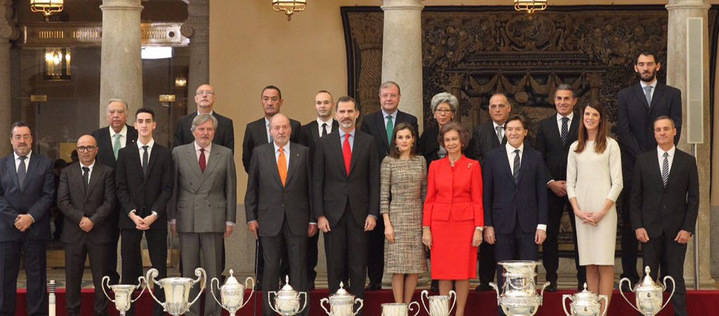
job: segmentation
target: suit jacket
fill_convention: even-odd
[[[435,120],[425,125],[425,127],[421,135],[416,149],[417,153],[423,155],[427,163],[428,169],[431,165],[431,162],[440,158],[437,153],[439,149],[438,137],[439,127]]]
[[[521,159],[518,183],[514,182],[505,146],[494,149],[487,155],[483,169],[485,226],[493,226],[496,232],[506,234],[511,233],[518,229],[525,233],[535,232],[538,224],[547,224],[548,217],[546,179],[544,162],[540,153],[525,143]],[[520,227],[516,227],[518,221]]]
[[[113,140],[110,135],[109,127],[105,126],[92,132],[91,134],[96,140],[99,151],[96,157],[96,160],[101,163],[114,169],[116,165],[116,161],[113,150]],[[135,128],[127,124],[127,134],[126,147],[136,142],[137,138],[137,132]]]
[[[664,115],[669,116],[674,121],[677,131],[675,143],[678,143],[682,125],[682,114],[681,91],[673,87],[658,82],[653,94],[651,108],[647,104],[645,95],[640,83],[637,83],[620,91],[617,96],[618,105],[617,112],[617,134],[622,153],[622,161],[633,164],[627,167],[632,167],[636,157],[642,153],[654,149],[657,145],[653,131],[654,118]]]
[[[675,236],[680,229],[693,233],[698,214],[699,198],[699,185],[697,168],[695,158],[677,148],[670,169],[668,182],[665,189],[662,181],[657,149],[642,154],[637,158],[633,176],[633,184],[631,194],[631,221],[633,229],[645,227],[651,239],[658,236],[663,232],[669,236]]]
[[[228,148],[234,152],[234,131],[232,119],[215,112],[211,114],[217,119],[218,123],[213,140],[213,144],[218,144]],[[194,136],[191,130],[192,122],[198,113],[194,112],[179,119],[176,124],[176,132],[175,132],[173,145],[174,147],[194,142]]]
[[[335,130],[330,134],[320,139],[315,149],[313,163],[313,210],[316,218],[326,216],[332,226],[336,225],[343,215],[348,206],[357,224],[363,227],[368,214],[379,217],[379,163],[376,146],[373,137],[356,129],[353,145],[349,176],[345,167],[339,130]]]
[[[286,221],[291,233],[297,236],[306,236],[307,228],[310,221],[314,221],[311,211],[310,203],[311,199],[311,162],[308,148],[300,144],[289,143],[289,164],[287,170],[286,186],[282,185],[278,170],[274,144],[264,144],[255,148],[252,156],[245,199],[245,207],[247,222],[257,220],[260,226],[259,235],[264,236],[276,236],[281,233],[283,224]]]
[[[479,125],[474,131],[467,152],[468,157],[478,160],[482,164],[486,156],[491,150],[500,146],[506,144],[506,137],[503,137],[501,144],[498,138],[492,121]]]
[[[315,145],[321,136],[318,125],[317,120],[314,120],[301,127],[302,133],[302,137],[303,145],[310,148],[310,154],[312,154],[312,150]],[[331,131],[336,131],[339,127],[339,123],[334,118],[332,121]]]
[[[226,228],[226,222],[235,222],[236,214],[236,173],[232,150],[217,144],[212,146],[204,173],[200,168],[195,151],[194,142],[191,143],[173,148],[172,155],[174,162],[174,178],[173,193],[168,211],[170,220],[176,219],[177,231],[187,233],[223,233]]]
[[[249,172],[253,149],[260,145],[269,143],[266,125],[264,117],[247,124],[243,140],[242,155],[242,160],[245,171]],[[302,133],[301,123],[290,118],[290,123],[292,132],[290,137],[290,141],[295,143],[304,144]]]
[[[50,230],[48,209],[53,203],[55,196],[55,178],[51,161],[37,153],[33,152],[27,162],[27,172],[22,188],[19,188],[13,153],[0,159],[0,241],[37,240],[48,240],[50,236]],[[24,233],[17,230],[14,225],[15,219],[20,214],[30,214],[36,221]]]
[[[389,154],[389,145],[387,137],[386,127],[384,121],[383,113],[380,109],[379,111],[365,115],[360,129],[363,132],[373,136],[378,150],[377,152],[379,161]],[[411,125],[417,133],[419,132],[418,127],[417,118],[410,114],[397,110],[397,114],[393,125],[396,126],[400,123],[407,123]]]
[[[66,243],[85,243],[100,244],[114,241],[115,222],[110,219],[116,216],[114,212],[115,196],[115,182],[113,169],[96,161],[90,174],[90,179],[86,190],[83,180],[81,167],[79,163],[73,163],[62,170],[57,193],[57,203],[64,216],[63,230],[61,240]],[[90,232],[85,232],[78,226],[83,216],[87,217],[93,222],[94,226]]]
[[[547,181],[552,180],[565,180],[567,171],[567,161],[569,148],[573,142],[577,140],[579,124],[581,122],[582,116],[575,113],[572,119],[568,130],[566,142],[562,143],[556,112],[554,115],[540,121],[535,144],[537,150],[541,153],[544,158],[544,163],[546,167]]]
[[[171,153],[169,149],[155,142],[150,153],[147,176],[143,174],[141,163],[141,153],[137,146],[127,146],[119,151],[116,170],[116,179],[117,195],[121,210],[118,215],[119,219],[118,224],[121,229],[135,229],[135,225],[128,216],[133,209],[139,217],[145,217],[151,215],[153,210],[158,213],[158,219],[151,225],[150,229],[167,230],[167,222],[166,207],[172,193],[173,183],[173,163]]]

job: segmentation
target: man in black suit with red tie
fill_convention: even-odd
[[[660,116],[654,122],[654,135],[658,146],[654,149],[637,156],[633,177],[631,220],[636,238],[641,243],[644,254],[644,265],[650,267],[652,278],[658,279],[660,265],[662,275],[670,275],[676,282],[672,301],[676,316],[686,316],[686,292],[683,269],[688,242],[692,237],[697,219],[699,202],[699,184],[697,167],[695,158],[675,147],[674,142],[678,132],[672,119],[667,116]]]
[[[313,172],[313,208],[319,229],[324,233],[328,276],[328,285],[330,292],[335,292],[339,287],[339,283],[346,274],[349,279],[349,292],[363,299],[367,264],[367,232],[375,229],[379,208],[379,165],[376,146],[371,136],[356,129],[355,123],[360,114],[358,106],[353,98],[345,96],[337,100],[336,117],[340,125],[338,130],[319,140],[314,151]]]
[[[122,284],[131,284],[136,282],[137,278],[143,274],[141,250],[141,240],[144,233],[147,242],[151,263],[159,272],[158,278],[166,277],[167,243],[167,224],[166,205],[172,193],[173,181],[173,163],[171,154],[168,148],[156,143],[153,137],[153,131],[157,128],[153,110],[142,108],[137,110],[134,124],[138,134],[136,145],[128,146],[120,150],[116,170],[117,194],[121,210],[118,214],[122,240],[121,247],[121,252],[123,260],[122,271]],[[161,315],[164,309],[159,305],[155,305],[154,315]],[[128,314],[134,316],[134,307]]]
[[[418,128],[417,118],[410,114],[398,110],[401,95],[399,86],[396,82],[390,81],[380,84],[379,95],[381,110],[364,116],[361,126],[361,131],[373,136],[377,150],[378,161],[381,163],[382,159],[389,154],[391,139],[393,135],[394,126],[400,123],[406,123],[412,126],[417,133],[419,133]],[[384,222],[381,220],[377,222],[377,228],[369,233],[367,267],[367,272],[369,279],[369,283],[368,290],[377,290],[381,289],[384,264]]]
[[[632,190],[632,174],[636,159],[641,153],[652,150],[657,146],[653,131],[653,121],[660,116],[669,116],[675,123],[677,132],[673,143],[678,143],[682,125],[682,114],[681,91],[673,87],[658,82],[657,75],[662,66],[654,52],[643,51],[638,54],[634,68],[640,78],[639,82],[620,91],[617,96],[617,119],[616,132],[622,155],[622,168],[624,176],[624,187],[620,212],[622,213],[622,277],[628,277],[634,284],[640,279],[636,269],[637,257],[637,244],[631,222],[630,212],[632,208],[630,194]]]

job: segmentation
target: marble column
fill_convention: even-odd
[[[190,51],[190,56],[187,85],[188,93],[187,113],[191,113],[196,111],[196,104],[194,100],[194,92],[199,85],[209,82],[209,5],[209,0],[191,0],[188,5],[188,17],[182,28],[182,34],[190,39],[189,49]]]
[[[11,45],[10,41],[16,38],[18,34],[13,19],[13,0],[0,0],[0,131],[9,131],[11,123],[11,96],[10,51]],[[11,149],[8,138],[0,140],[0,155],[3,156],[10,153]]]
[[[424,5],[422,0],[384,0],[382,7],[384,15],[382,66],[382,81],[394,81],[398,83],[401,89],[401,96],[400,109],[417,117],[421,133],[423,126],[423,107],[422,48],[421,13]]]
[[[683,118],[683,126],[687,126],[686,113],[687,101],[686,97],[687,85],[687,72],[686,59],[689,54],[687,43],[687,18],[694,17],[702,18],[704,22],[703,35],[705,45],[703,51],[704,65],[709,65],[708,16],[709,3],[705,0],[670,0],[666,6],[668,13],[667,59],[665,67],[667,75],[667,84],[682,90]],[[689,244],[685,263],[685,277],[688,287],[693,286],[695,266],[694,253],[694,242],[698,242],[699,256],[699,272],[700,286],[712,285],[710,258],[710,210],[709,195],[711,167],[710,158],[710,143],[709,80],[709,67],[704,67],[704,104],[703,108],[704,128],[704,144],[696,145],[696,156],[698,165],[700,186],[700,201],[696,235]],[[687,142],[687,128],[683,128],[679,148],[691,153],[691,146]]]
[[[143,8],[140,4],[140,0],[104,0],[100,7],[103,13],[102,24],[101,69],[99,126],[105,125],[106,107],[109,99],[118,98],[125,100],[128,104],[128,117],[134,117],[135,111],[143,105],[142,69],[141,52],[141,12]]]

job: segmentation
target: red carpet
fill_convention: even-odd
[[[688,291],[687,302],[689,315],[703,316],[708,315],[719,315],[719,290],[703,290],[699,291]],[[466,311],[466,315],[473,315],[492,316],[497,315],[496,302],[496,297],[493,292],[478,293],[470,290],[469,302]],[[381,309],[380,304],[393,301],[391,290],[382,290],[367,292],[363,310],[365,316],[381,315]],[[535,315],[542,316],[557,316],[564,315],[561,304],[562,294],[571,294],[571,291],[559,291],[554,293],[545,293],[544,304]],[[615,292],[608,314],[612,316],[621,315],[634,315],[638,314],[625,302],[618,292]],[[317,290],[312,293],[310,316],[325,316],[324,312],[319,306],[319,300],[328,295],[328,290]],[[152,304],[156,304],[146,292],[136,303],[137,309],[137,315],[152,315]],[[92,300],[93,290],[83,290],[82,315],[92,316]],[[64,289],[58,289],[57,298],[57,316],[66,316]],[[18,290],[18,298],[16,316],[26,315],[25,290]],[[254,293],[252,298],[246,306],[237,312],[237,316],[253,316],[252,309],[255,297]],[[671,304],[657,316],[669,316],[673,315]],[[258,299],[257,306],[257,315],[262,315],[261,310],[262,302]],[[118,315],[112,305],[110,315]],[[422,309],[419,316],[427,316],[426,312]],[[414,299],[419,300],[419,290]]]

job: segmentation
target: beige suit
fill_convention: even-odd
[[[222,272],[224,248],[223,234],[225,231],[227,222],[235,223],[236,215],[236,173],[233,155],[230,149],[216,144],[212,145],[207,162],[206,170],[202,172],[199,165],[194,143],[175,147],[171,153],[175,163],[173,196],[171,200],[169,215],[171,220],[176,220],[176,225],[180,238],[183,276],[194,277],[194,269],[200,265],[200,256],[202,256],[203,267],[207,273],[208,279],[217,276]],[[220,315],[220,311],[217,305],[210,296],[206,296],[205,315]],[[200,303],[192,304],[189,315],[199,315]]]

